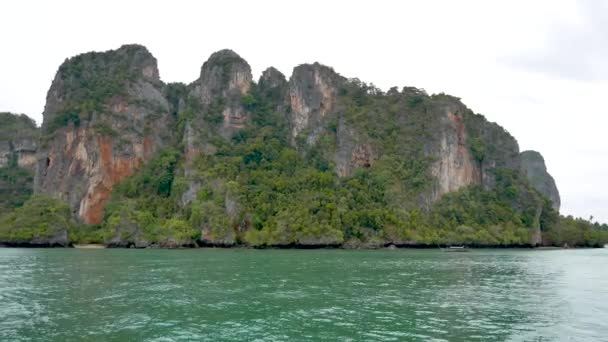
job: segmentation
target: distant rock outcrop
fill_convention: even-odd
[[[521,153],[521,169],[533,187],[543,195],[551,200],[553,208],[557,211],[559,211],[561,203],[559,192],[552,176],[548,173],[543,156],[537,151],[528,150]]]

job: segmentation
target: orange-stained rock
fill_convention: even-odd
[[[459,189],[472,184],[480,184],[481,179],[480,174],[480,170],[471,154],[467,144],[467,133],[464,124],[462,115],[452,108],[446,109],[445,115],[441,121],[439,147],[436,161],[433,165],[431,171],[437,182],[437,187],[433,194],[432,201],[435,201],[445,194]]]
[[[97,137],[101,157],[98,171],[101,177],[95,178],[93,182],[89,185],[89,189],[85,197],[82,199],[79,213],[85,223],[94,224],[100,223],[103,217],[103,209],[106,202],[109,198],[114,185],[134,173],[141,164],[143,160],[142,156],[136,156],[133,158],[127,158],[115,157],[113,154],[113,142],[107,137]]]
[[[37,154],[37,169],[35,183],[35,192],[64,200],[70,204],[73,214],[78,215],[85,223],[98,224],[103,218],[105,205],[115,185],[132,174],[170,140],[172,134],[170,109],[163,92],[163,85],[159,78],[155,59],[143,46],[129,45],[113,51],[80,55],[66,61],[60,68],[47,95],[42,132],[45,140]],[[95,93],[96,89],[89,89],[83,93],[79,78],[86,78],[88,84],[110,83],[112,78],[122,82],[113,96],[89,98],[89,93]],[[75,115],[67,104],[74,103],[87,103],[102,101],[96,106],[84,106],[91,111],[78,113],[78,122],[72,119]],[[56,124],[65,112],[71,115],[64,126]],[[74,67],[82,70],[78,77],[72,75]]]

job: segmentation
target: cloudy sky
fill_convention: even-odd
[[[386,90],[392,86],[417,86],[431,93],[444,92],[460,97],[473,110],[502,125],[517,138],[522,150],[533,149],[542,153],[562,195],[562,213],[608,222],[608,0],[573,1],[569,0],[451,1],[327,1],[137,1],[42,1],[21,0],[0,2],[0,111],[26,113],[40,123],[47,90],[59,65],[68,57],[84,52],[114,49],[125,43],[145,44],[158,60],[161,77],[165,82],[190,82],[197,78],[202,64],[213,51],[229,47],[248,60],[256,77],[268,66],[273,65],[288,76],[297,64],[317,61],[331,66],[345,76],[359,78]]]

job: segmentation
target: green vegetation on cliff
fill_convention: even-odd
[[[52,135],[56,130],[69,124],[79,126],[82,121],[89,121],[94,113],[100,113],[108,110],[108,105],[114,100],[120,98],[129,100],[128,86],[142,76],[142,66],[146,64],[149,59],[153,58],[144,47],[137,45],[126,45],[115,51],[103,52],[93,52],[82,54],[66,60],[60,67],[57,76],[61,85],[61,94],[64,98],[52,119],[45,127],[45,135]]]
[[[19,159],[24,157],[25,154],[34,154],[38,137],[38,130],[34,121],[30,118],[23,114],[19,115],[8,113],[0,113],[0,215],[20,206],[31,196],[33,189],[33,165],[19,165]]]
[[[537,229],[543,232],[549,231],[558,222],[558,215],[551,207],[547,200],[530,187],[524,179],[517,173],[510,170],[497,170],[497,185],[491,189],[484,189],[479,186],[468,187],[453,193],[446,194],[440,201],[433,206],[427,221],[422,225],[434,228],[432,234],[437,234],[431,242],[440,243],[444,241],[449,241],[454,244],[481,245],[522,245],[531,244],[531,237]]]
[[[179,214],[180,209],[178,193],[183,192],[184,185],[179,183],[179,178],[175,175],[177,164],[182,154],[170,148],[161,152],[157,157],[150,161],[142,171],[119,185],[114,191],[112,199],[106,207],[106,218],[102,227],[101,236],[105,242],[122,245],[125,240],[128,246],[131,242],[136,245],[140,244],[157,243],[164,245],[177,244],[175,245],[192,244],[198,237],[197,232]]]
[[[433,159],[424,154],[425,140],[438,128],[428,121],[430,109],[445,98],[434,99],[422,93],[400,92],[389,95],[367,90],[357,93],[363,85],[350,83],[340,96],[347,109],[341,117],[329,118],[329,128],[318,135],[317,144],[311,147],[301,141],[296,149],[288,141],[288,131],[268,94],[255,87],[242,101],[253,118],[247,126],[227,140],[211,133],[215,151],[195,159],[190,177],[181,176],[184,166],[181,154],[172,148],[165,150],[136,175],[118,186],[108,207],[103,226],[107,243],[119,235],[123,241],[166,245],[168,240],[189,244],[193,243],[219,245],[247,244],[253,246],[318,246],[349,245],[381,246],[386,244],[413,245],[462,244],[482,246],[509,246],[533,244],[533,235],[537,232],[551,238],[554,244],[593,245],[608,238],[608,231],[592,228],[594,233],[574,239],[561,233],[563,222],[546,199],[530,186],[518,171],[504,167],[492,170],[495,183],[491,188],[474,185],[446,195],[430,207],[420,207],[419,197],[434,186],[429,170]],[[356,168],[351,176],[338,177],[331,155],[337,147],[337,123],[332,123],[341,120],[367,128],[364,140],[373,142],[383,153],[372,165]],[[478,162],[497,157],[496,148],[483,147],[492,132],[481,131],[470,146]],[[365,113],[374,112],[385,117],[367,121]],[[394,125],[397,120],[407,121],[407,125]],[[393,107],[394,111],[381,111]]]
[[[8,212],[13,209],[22,206],[27,199],[32,195],[33,189],[33,172],[30,170],[16,166],[7,166],[9,167],[0,168],[0,214]]]
[[[24,114],[16,114],[5,112],[0,112],[0,139],[10,141],[20,139],[27,139],[29,138],[34,139],[38,136],[36,124],[33,119]]]
[[[74,231],[76,225],[71,215],[69,206],[61,201],[41,196],[33,196],[21,207],[6,215],[0,217],[0,241],[5,244],[22,245],[56,245],[67,246],[69,243],[69,234]],[[76,235],[70,237],[73,239]]]

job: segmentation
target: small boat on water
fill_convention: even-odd
[[[465,246],[447,246],[449,247],[441,248],[440,246],[441,251],[448,252],[468,252],[471,250]]]

